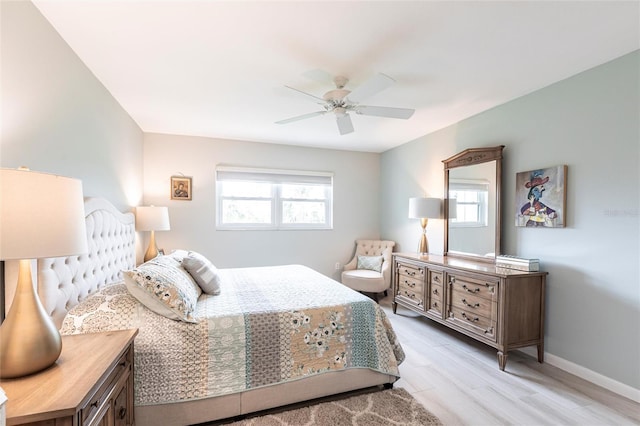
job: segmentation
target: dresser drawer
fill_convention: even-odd
[[[398,284],[400,288],[407,290],[411,292],[423,294],[424,292],[424,285],[422,280],[411,277],[404,275],[400,275],[398,278]]]
[[[492,300],[471,294],[465,291],[461,291],[458,289],[454,289],[451,294],[451,304],[456,307],[464,311],[488,318],[492,318],[492,308],[494,304]]]
[[[421,266],[414,265],[409,263],[401,262],[397,262],[397,271],[400,277],[402,276],[424,282],[425,272],[425,268]]]
[[[498,296],[498,282],[494,281],[460,275],[449,275],[448,280],[451,292],[458,292],[466,295],[470,295],[486,299],[492,302],[497,300]]]
[[[438,286],[442,289],[443,281],[443,273],[439,271],[430,271],[430,282],[432,287],[434,286]]]
[[[408,302],[415,306],[415,307],[424,308],[424,294],[422,291],[422,286],[418,289],[409,287],[403,284],[404,283],[399,283],[397,297],[403,301]]]
[[[435,313],[437,318],[441,318],[443,310],[444,302],[444,288],[442,284],[443,282],[443,272],[429,271],[430,278],[429,279],[430,283],[429,290],[429,306],[428,310],[432,312],[430,313]]]
[[[453,306],[449,309],[447,321],[452,322],[478,336],[496,342],[496,321],[478,314],[472,311],[461,309],[455,306]]]
[[[443,302],[441,299],[435,298],[431,298],[430,301],[429,306],[429,310],[433,313],[437,313],[437,315],[440,319],[443,309]]]

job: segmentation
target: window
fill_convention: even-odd
[[[456,214],[455,218],[450,220],[451,227],[482,227],[487,226],[488,206],[488,199],[489,183],[485,181],[469,180],[454,180],[450,181],[449,191],[450,197],[456,199]]]
[[[332,185],[333,179],[331,173],[260,169],[218,166],[216,170],[217,206],[217,229],[332,229]]]

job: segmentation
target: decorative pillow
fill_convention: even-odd
[[[357,265],[357,269],[361,269],[372,270],[377,272],[381,272],[383,261],[383,256],[358,256]]]
[[[188,250],[179,249],[175,249],[168,255],[179,262],[180,262],[184,259],[183,258],[188,256],[189,252]]]
[[[198,298],[202,292],[191,276],[181,267],[178,261],[169,256],[159,256],[129,271],[124,271],[124,279],[126,287],[131,294],[149,309],[161,315],[174,320],[196,323],[197,321],[193,316]]]
[[[205,293],[213,295],[220,293],[220,277],[217,268],[204,256],[196,252],[190,251],[187,256],[183,258],[181,263],[183,267],[192,277]]]

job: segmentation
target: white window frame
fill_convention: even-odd
[[[449,221],[450,227],[454,228],[473,227],[484,227],[488,226],[488,214],[489,192],[489,182],[485,180],[465,179],[450,180],[449,190],[450,194],[454,191],[473,191],[478,193],[478,202],[464,202],[460,200],[456,200],[456,206],[465,204],[476,205],[478,210],[478,221],[461,221],[457,219],[452,219]]]
[[[316,229],[325,230],[333,228],[333,173],[323,172],[274,169],[251,168],[230,166],[216,166],[216,230],[312,230]],[[269,199],[271,203],[271,223],[224,223],[223,202],[230,199],[261,200]],[[325,204],[325,223],[283,223],[282,213],[282,205],[286,201],[321,202]],[[238,181],[267,183],[271,185],[270,198],[256,197],[236,197],[223,195],[223,186],[225,181]],[[324,199],[308,199],[284,198],[281,194],[281,184],[304,184],[321,185],[324,190]]]

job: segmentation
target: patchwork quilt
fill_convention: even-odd
[[[129,294],[123,283],[107,286],[71,310],[65,319],[61,331],[63,335],[133,328],[140,328],[135,343],[135,405],[149,405],[198,399],[239,392],[336,370],[365,368],[399,377],[398,366],[404,359],[403,350],[383,310],[370,299],[311,269],[300,265],[233,269],[221,269],[221,292],[217,295],[202,295],[198,301],[195,324],[167,319],[147,309]]]

